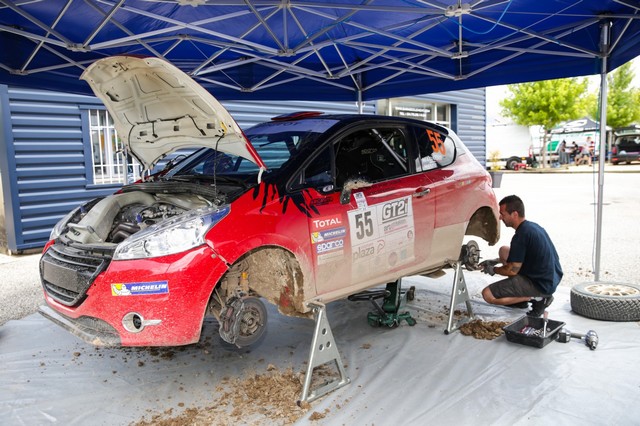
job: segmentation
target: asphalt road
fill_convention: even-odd
[[[519,195],[525,202],[527,219],[537,222],[548,231],[558,250],[565,275],[561,285],[570,286],[594,279],[596,222],[595,217],[598,180],[596,175],[589,173],[549,173],[545,174],[523,172],[504,174],[501,187],[495,190],[498,198],[512,194]],[[600,266],[600,280],[633,283],[639,283],[636,264],[640,253],[640,172],[634,173],[606,173],[604,179],[603,211]],[[43,300],[38,271],[39,254],[33,255],[11,256],[0,255],[0,325],[10,320],[16,320],[34,313]],[[478,240],[483,258],[497,257],[497,247],[490,247]],[[508,243],[514,231],[503,226],[500,245]]]

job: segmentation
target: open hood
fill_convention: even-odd
[[[180,148],[195,147],[207,147],[246,158],[264,169],[264,163],[226,109],[208,92],[178,68],[166,61],[155,57],[143,58],[128,56],[114,56],[95,61],[80,77],[88,83],[98,98],[102,100],[112,117],[116,130],[131,154],[135,156],[146,169],[150,169],[164,156]]]

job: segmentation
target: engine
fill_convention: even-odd
[[[75,243],[99,245],[104,243],[117,244],[141,230],[158,222],[191,210],[212,205],[210,201],[199,195],[187,194],[169,194],[161,193],[155,194],[139,191],[134,191],[112,195],[99,201],[75,223],[68,223],[69,230],[66,234],[67,238]]]

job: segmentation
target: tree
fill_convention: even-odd
[[[635,75],[630,62],[625,63],[607,76],[608,89],[607,104],[607,125],[613,128],[624,127],[640,120],[640,105],[638,101],[640,98],[640,89],[631,87]],[[600,112],[597,95],[590,95],[589,115],[599,121]]]
[[[562,122],[579,118],[584,110],[584,99],[587,89],[587,79],[568,78],[564,79],[548,80],[510,85],[507,87],[509,94],[507,98],[503,99],[500,103],[503,109],[503,115],[510,117],[518,124],[526,126],[539,125],[544,128],[545,135],[542,148],[543,160],[542,166],[546,166],[546,146],[549,134],[552,129]]]

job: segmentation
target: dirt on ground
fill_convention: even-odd
[[[322,420],[328,413],[328,409],[321,412],[311,411],[311,404],[304,402],[297,403],[302,391],[305,373],[296,373],[291,369],[281,371],[273,365],[269,365],[266,372],[261,374],[253,374],[243,378],[224,378],[212,394],[213,398],[209,407],[191,407],[176,415],[173,409],[169,409],[160,414],[152,414],[149,419],[143,419],[133,424],[133,426],[194,426],[218,424],[235,424],[246,423],[258,425],[291,425],[307,414],[310,421]],[[320,366],[314,370],[311,387],[312,389],[336,375],[331,368]]]
[[[471,336],[477,339],[488,340],[492,340],[504,334],[502,329],[509,324],[509,322],[473,320],[460,326],[460,332],[466,336]]]

